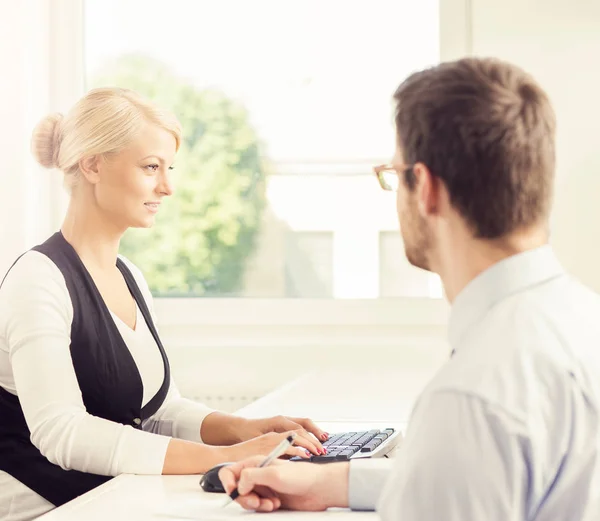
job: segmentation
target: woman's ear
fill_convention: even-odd
[[[99,170],[99,157],[98,155],[84,158],[79,161],[79,167],[80,171],[87,181],[93,184],[98,183],[100,179]]]

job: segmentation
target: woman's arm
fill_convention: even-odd
[[[111,476],[123,473],[144,474],[199,472],[208,468],[223,456],[221,448],[181,442],[173,443],[169,437],[136,430],[131,427],[90,415],[85,409],[70,355],[70,331],[73,311],[67,288],[60,271],[45,255],[32,251],[23,256],[10,272],[0,292],[0,335],[8,347],[15,386],[31,435],[31,441],[49,461],[64,468]]]
[[[179,439],[213,445],[227,445],[230,443],[213,443],[214,440],[208,441],[203,438],[201,430],[207,417],[215,411],[201,403],[182,397],[173,379],[171,377],[168,393],[162,405],[156,413],[142,423],[142,428],[146,431]]]
[[[320,442],[326,440],[328,436],[310,420],[305,418],[286,418],[282,416],[263,419],[247,419],[216,411],[201,403],[181,397],[173,379],[171,379],[169,392],[163,404],[157,413],[143,423],[143,428],[148,431],[171,436],[184,440],[201,442],[211,445],[227,446],[242,443],[271,432],[281,433],[294,430],[298,435],[297,443],[316,454],[322,453],[323,448]],[[140,270],[126,258],[121,255],[121,260],[126,264],[136,281],[149,310],[156,329],[158,330],[157,318],[154,312],[153,298],[147,283]]]

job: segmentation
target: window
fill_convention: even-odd
[[[310,298],[327,297],[331,298],[333,294],[333,244],[334,238],[332,233],[328,232],[316,231],[318,232],[287,232],[286,237],[285,260],[285,296]]]
[[[438,276],[415,268],[409,263],[404,254],[404,247],[401,235],[395,231],[384,231],[379,234],[379,277],[380,297],[392,297],[400,295],[411,297],[442,297],[442,291],[441,282]]]
[[[432,277],[402,264],[403,253],[397,228],[394,196],[381,191],[371,172],[372,165],[387,161],[393,152],[394,138],[391,98],[395,88],[413,70],[439,62],[438,0],[375,0],[357,2],[314,0],[86,0],[84,12],[85,86],[118,85],[135,89],[175,111],[184,126],[184,144],[176,161],[176,193],[164,206],[153,230],[131,230],[123,240],[123,253],[140,266],[156,296],[372,298],[392,296],[439,297],[439,289]]]

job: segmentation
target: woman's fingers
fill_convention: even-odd
[[[314,435],[317,439],[321,441],[325,441],[329,438],[329,434],[324,431],[317,426],[311,419],[307,418],[289,418],[291,420],[299,425],[307,431]]]
[[[294,442],[296,445],[301,446],[307,449],[314,454],[318,455],[325,454],[325,450],[321,443],[316,440],[315,438],[302,428],[295,430],[296,435],[297,435]]]
[[[296,446],[291,446],[287,449],[285,454],[292,457],[297,456],[307,459],[311,456],[310,455],[305,448]]]
[[[313,445],[322,452],[324,448],[321,442],[326,440],[328,436],[312,422],[312,420],[305,418],[290,418],[283,416],[276,417],[277,430],[281,431],[295,431],[302,434],[306,439],[312,441]]]

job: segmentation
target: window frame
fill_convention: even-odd
[[[390,345],[408,337],[416,339],[427,333],[442,334],[448,319],[449,307],[442,299],[430,298],[329,299],[281,298],[191,298],[156,298],[154,304],[160,328],[169,334],[175,344],[189,346],[233,345],[254,346],[276,345],[292,347],[329,344],[344,345],[372,339],[371,345]],[[85,68],[83,2],[57,2],[49,16],[50,44],[49,48],[50,90],[52,105],[63,108],[83,94]],[[445,61],[470,54],[472,46],[471,12],[473,0],[440,0],[439,20],[440,32],[440,58]],[[50,193],[52,213],[48,216],[56,230],[60,226],[66,199],[64,191],[54,190]]]

